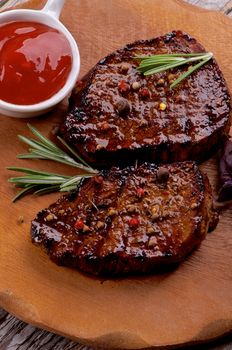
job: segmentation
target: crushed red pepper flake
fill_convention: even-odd
[[[83,220],[80,219],[76,221],[74,225],[74,227],[78,230],[82,230],[84,228],[84,224]]]
[[[145,190],[142,188],[140,187],[136,189],[136,194],[137,192],[138,197],[143,197],[145,193]]]
[[[123,92],[128,92],[130,90],[130,86],[125,80],[121,80],[118,85],[120,91]]]
[[[150,97],[150,91],[146,88],[141,88],[139,91],[139,93],[142,98],[146,98]]]

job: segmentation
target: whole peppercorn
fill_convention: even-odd
[[[119,71],[122,73],[126,74],[127,73],[129,69],[129,65],[125,63],[122,63],[119,68]]]
[[[165,82],[166,81],[162,78],[160,78],[157,82],[158,87],[159,86],[163,86]]]
[[[117,101],[116,106],[116,108],[118,112],[118,113],[120,116],[124,116],[128,114],[130,110],[130,106],[128,101],[126,99],[122,98],[121,98]]]
[[[50,214],[47,215],[45,219],[47,220],[45,221],[52,221],[54,219],[54,215],[50,213]]]
[[[139,224],[139,220],[136,218],[134,217],[130,219],[129,222],[129,226],[133,228],[137,227]]]
[[[84,224],[83,220],[80,219],[76,221],[74,225],[74,227],[78,230],[82,230],[84,228]]]
[[[141,88],[139,91],[140,96],[145,99],[150,97],[150,93],[148,89],[146,88]]]
[[[162,101],[159,105],[159,109],[162,111],[165,111],[167,107],[167,105],[163,102]]]
[[[157,180],[160,182],[167,182],[169,178],[169,172],[167,168],[163,167],[159,167],[159,169],[157,171]]]
[[[136,91],[136,90],[140,89],[141,85],[139,82],[136,81],[132,83],[132,89]]]
[[[173,81],[175,79],[175,75],[171,73],[168,75],[168,78],[169,82]]]

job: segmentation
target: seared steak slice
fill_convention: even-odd
[[[202,174],[194,162],[184,162],[159,167],[153,164],[144,164],[139,167],[128,167],[124,169],[113,168],[108,171],[102,171],[96,177],[85,179],[78,187],[76,192],[62,197],[48,208],[41,211],[32,223],[32,240],[45,248],[51,259],[58,264],[74,267],[86,272],[102,275],[115,275],[129,273],[146,273],[155,271],[158,266],[180,262],[203,240],[208,230],[212,214],[212,196],[208,178]]]
[[[85,79],[81,91],[73,96],[74,104],[70,112],[66,117],[60,130],[64,138],[73,145],[84,158],[93,165],[107,167],[111,165],[123,165],[134,164],[134,160],[152,161],[157,163],[180,161],[191,159],[199,161],[208,157],[213,149],[219,146],[221,137],[227,133],[229,128],[230,98],[227,87],[221,72],[215,60],[211,60],[172,90],[169,89],[170,82],[189,67],[185,66],[174,70],[145,77],[136,70],[138,63],[133,57],[138,54],[186,53],[206,51],[195,39],[184,33],[178,31],[150,40],[140,41],[130,44],[106,57],[97,64]],[[82,85],[79,81],[78,88]],[[165,104],[160,106],[161,101]]]

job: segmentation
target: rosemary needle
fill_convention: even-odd
[[[35,128],[28,124],[30,130],[37,139],[34,139],[19,135],[20,140],[30,146],[29,153],[18,155],[18,158],[25,159],[46,159],[62,163],[84,171],[82,175],[70,176],[23,167],[19,167],[11,166],[6,169],[23,173],[22,176],[14,177],[9,178],[9,182],[14,184],[16,188],[20,188],[20,190],[13,199],[13,202],[25,195],[32,192],[39,195],[42,194],[59,191],[63,192],[75,190],[80,181],[84,178],[88,178],[94,176],[98,171],[89,166],[62,138],[58,137],[58,139],[73,157],[72,157],[61,149],[58,146],[43,135]]]
[[[198,62],[182,74],[175,80],[171,83],[170,87],[171,89],[178,85],[182,81],[199,68],[210,60],[214,56],[210,51],[205,53],[193,53],[185,54],[181,53],[177,54],[163,54],[146,56],[142,55],[138,55],[134,57],[136,59],[140,61],[140,63],[137,69],[139,72],[146,76],[169,70],[175,68],[188,64],[192,64],[194,62]]]
[[[78,155],[76,153],[69,145],[67,145],[65,141],[59,137],[59,141],[65,146],[67,150],[73,154],[79,161],[78,162],[61,149],[58,146],[43,135],[35,128],[28,124],[28,126],[32,133],[36,136],[37,140],[27,137],[20,135],[18,136],[20,140],[30,146],[29,153],[23,154],[19,154],[17,158],[24,159],[42,159],[51,160],[75,167],[81,170],[86,171],[90,173],[96,173],[97,171],[92,168]]]

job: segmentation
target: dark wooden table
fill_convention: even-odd
[[[90,348],[73,342],[67,339],[49,332],[36,328],[17,319],[0,308],[0,350],[94,350]],[[221,11],[232,18],[232,0],[186,0],[186,1],[195,5],[210,9]],[[188,347],[189,350],[191,349],[220,350],[232,350],[232,335],[218,341],[207,345],[200,345],[196,347]],[[26,0],[12,0],[8,1],[4,0],[0,0],[0,5],[4,7],[8,5],[12,6]]]

